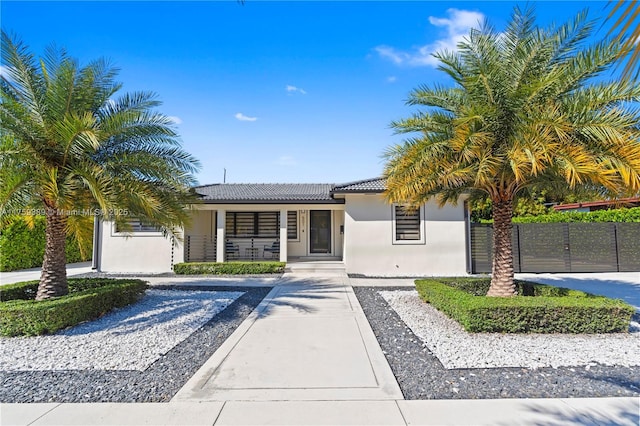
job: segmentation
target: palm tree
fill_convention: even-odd
[[[115,96],[122,86],[114,80],[118,70],[101,58],[82,67],[62,49],[48,48],[41,60],[36,60],[24,43],[2,31],[3,72],[0,83],[0,211],[4,219],[23,213],[42,213],[46,219],[46,245],[41,277],[36,299],[40,300],[67,294],[65,239],[66,233],[74,233],[78,240],[87,240],[86,224],[94,212],[126,228],[127,218],[133,216],[169,232],[182,225],[188,217],[184,205],[190,199],[189,188],[194,182],[193,173],[199,168],[197,161],[182,149],[171,119],[155,110],[159,103],[153,93],[139,92]]]
[[[640,118],[638,109],[631,104],[640,100],[640,86],[619,80],[605,81],[603,74],[613,66],[622,47],[618,40],[605,40],[591,46],[584,46],[585,39],[593,32],[594,23],[586,20],[586,13],[581,13],[571,22],[558,27],[540,28],[534,24],[535,17],[532,11],[515,8],[506,30],[501,33],[484,24],[480,30],[472,30],[457,52],[441,52],[435,56],[442,62],[438,68],[454,80],[453,87],[419,87],[411,92],[407,104],[428,107],[408,118],[391,123],[398,133],[418,132],[416,136],[386,151],[387,199],[392,202],[403,202],[416,206],[435,196],[440,203],[455,202],[464,194],[486,197],[493,203],[494,252],[490,296],[509,296],[515,294],[511,232],[514,197],[533,188],[540,189],[567,186],[571,189],[586,185],[594,185],[615,196],[638,192],[640,188]]]
[[[637,0],[618,0],[613,7],[608,16],[608,21],[618,16],[609,33],[618,32],[617,38],[620,40],[624,39],[623,46],[620,57],[630,54],[629,59],[624,69],[623,78],[637,78],[640,73],[640,2]]]

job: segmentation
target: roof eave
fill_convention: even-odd
[[[331,191],[331,195],[338,194],[342,195],[351,194],[381,194],[385,192],[382,190],[369,190],[363,189],[361,190],[339,190]]]
[[[217,200],[219,199],[212,200],[208,200],[204,199],[196,204],[246,204],[252,205],[277,204],[311,204],[315,205],[320,204],[344,204],[344,200],[342,199],[313,200],[283,200],[285,199],[277,200],[241,200],[235,199]]]

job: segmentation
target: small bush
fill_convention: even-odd
[[[630,320],[635,311],[633,307],[621,301],[577,291],[521,281],[516,281],[519,296],[505,298],[484,296],[490,285],[490,279],[464,278],[460,279],[442,279],[416,280],[416,286],[421,298],[460,323],[467,332],[538,333],[600,333],[623,332],[628,330]]]
[[[115,308],[127,306],[137,301],[144,295],[147,285],[145,281],[130,279],[110,279],[72,278],[68,280],[70,293],[66,296],[40,301],[33,300],[37,291],[38,281],[32,281],[4,286],[0,294],[2,301],[0,305],[0,335],[6,336],[29,335],[37,335],[54,332],[58,330],[100,317]]]
[[[188,263],[174,264],[174,273],[181,275],[196,275],[200,274],[223,275],[261,274],[276,274],[284,272],[285,262],[228,262],[220,263],[210,262],[194,263]]]

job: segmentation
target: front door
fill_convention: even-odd
[[[310,210],[310,253],[315,254],[331,254],[331,210]]]

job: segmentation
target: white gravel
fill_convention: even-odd
[[[621,333],[601,335],[576,334],[509,334],[487,333],[468,333],[456,322],[420,299],[416,291],[380,291],[381,295],[413,332],[441,362],[446,369],[513,367],[538,368],[545,367],[606,365],[631,366],[640,365],[640,331],[636,325],[630,333]]]
[[[85,370],[89,369],[112,370],[137,370],[142,371],[241,296],[244,292],[197,291],[158,290],[147,290],[145,297],[137,303],[110,313],[97,320],[81,324],[53,335],[36,337],[0,338],[0,370],[9,371],[59,370]]]

